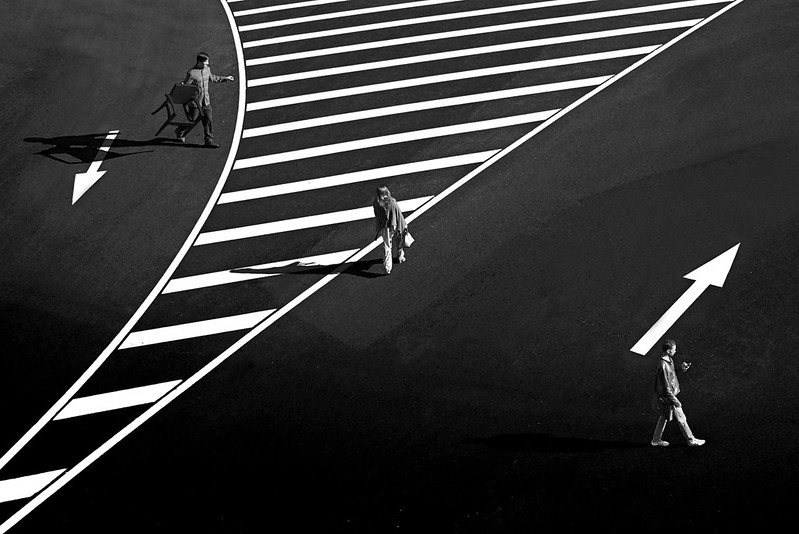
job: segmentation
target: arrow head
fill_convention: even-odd
[[[719,287],[722,287],[731,268],[739,247],[740,243],[695,270],[684,276],[684,278],[702,282]]]
[[[73,189],[72,204],[73,206],[80,197],[100,179],[104,175],[106,171],[94,171],[90,170],[85,173],[76,173]]]

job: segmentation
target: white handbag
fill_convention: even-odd
[[[406,230],[404,234],[404,247],[411,247],[411,246],[415,240],[407,229]]]

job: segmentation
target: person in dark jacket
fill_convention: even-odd
[[[210,97],[209,86],[210,82],[217,83],[229,81],[234,81],[234,76],[219,76],[212,74],[209,66],[210,62],[209,56],[205,52],[201,52],[197,55],[195,66],[189,69],[182,84],[190,84],[200,87],[200,104],[202,108],[202,121],[204,130],[205,142],[205,146],[211,148],[217,148],[220,146],[214,142],[212,127],[212,111]],[[175,131],[176,136],[179,141],[185,142],[185,134],[182,128],[178,127]],[[199,111],[194,107],[190,109],[190,119],[195,120]]]
[[[677,349],[676,343],[672,340],[664,340],[662,347],[662,352],[656,372],[654,390],[652,401],[652,408],[659,416],[651,443],[652,446],[669,446],[668,442],[661,439],[667,422],[675,418],[689,446],[702,446],[706,440],[699,439],[694,436],[689,426],[681,404],[677,397],[680,392],[680,386],[676,374],[673,357]],[[683,361],[680,368],[683,372],[687,371],[691,364]]]
[[[378,186],[373,204],[375,216],[375,239],[381,237],[383,241],[384,252],[383,263],[386,274],[391,274],[393,262],[392,254],[393,250],[393,242],[396,241],[399,253],[398,262],[405,262],[404,237],[407,227],[404,217],[397,203],[386,186]]]

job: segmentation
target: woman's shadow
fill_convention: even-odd
[[[324,275],[331,274],[339,268],[339,265],[322,265],[315,263],[309,263],[295,262],[288,265],[276,267],[233,269],[231,273],[274,275],[278,274],[301,275]],[[382,265],[382,259],[375,259],[371,260],[363,260],[349,264],[341,273],[366,278],[376,278],[386,276],[381,272],[371,272],[371,268],[375,265]]]

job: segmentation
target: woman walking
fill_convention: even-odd
[[[397,203],[386,186],[379,186],[376,191],[375,199],[373,205],[375,216],[376,230],[375,239],[381,237],[383,241],[384,253],[383,264],[386,274],[390,274],[393,263],[392,253],[393,249],[393,241],[397,241],[399,253],[398,262],[401,263],[405,261],[404,242],[404,237],[407,227],[404,217]]]

